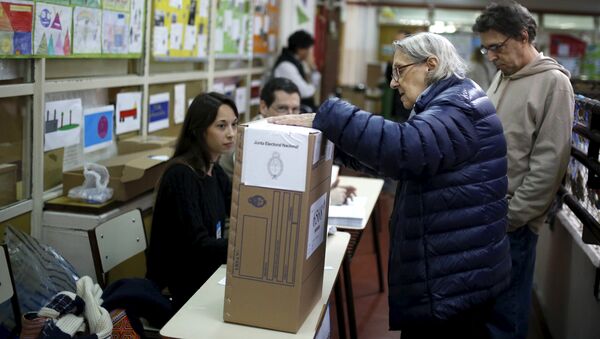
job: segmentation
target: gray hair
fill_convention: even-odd
[[[464,61],[457,52],[455,48],[449,40],[442,36],[434,33],[422,32],[394,42],[393,43],[397,51],[407,56],[413,62],[418,62],[423,61],[430,57],[435,56],[438,60],[438,66],[427,75],[427,83],[431,84],[454,75],[460,78],[464,78],[468,67]]]

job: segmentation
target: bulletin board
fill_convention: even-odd
[[[29,58],[33,57],[60,58],[76,57],[81,58],[139,58],[142,52],[144,24],[145,0],[56,0],[38,1],[0,0],[0,58]]]
[[[203,59],[207,58],[208,40],[208,33],[209,35],[208,23],[210,8],[210,0],[154,0],[154,17],[152,47],[152,54],[155,60],[169,60],[188,59],[192,60]]]
[[[279,12],[280,0],[254,0],[254,20],[252,29],[253,41],[253,53],[258,56],[276,52],[277,46],[279,27]]]
[[[214,39],[214,51],[218,57],[222,58],[235,57],[244,57],[248,56],[251,50],[250,46],[250,33],[249,29],[250,19],[250,5],[248,0],[222,0],[217,2],[216,27],[214,34],[212,35]]]

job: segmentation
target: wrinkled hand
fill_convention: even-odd
[[[283,125],[289,125],[294,126],[307,127],[311,128],[316,113],[307,113],[305,114],[297,114],[285,115],[274,117],[267,118],[267,122],[271,123]]]

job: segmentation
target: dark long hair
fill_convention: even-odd
[[[173,157],[175,162],[183,162],[195,169],[203,177],[208,169],[211,158],[205,138],[205,133],[209,126],[215,121],[219,108],[223,105],[229,106],[234,112],[237,118],[240,116],[233,100],[219,93],[213,92],[197,95],[188,109],[180,134],[178,138]]]

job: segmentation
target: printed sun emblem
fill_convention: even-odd
[[[273,152],[273,156],[269,159],[267,168],[269,173],[272,177],[274,179],[275,179],[282,174],[283,170],[283,163],[278,152]]]

